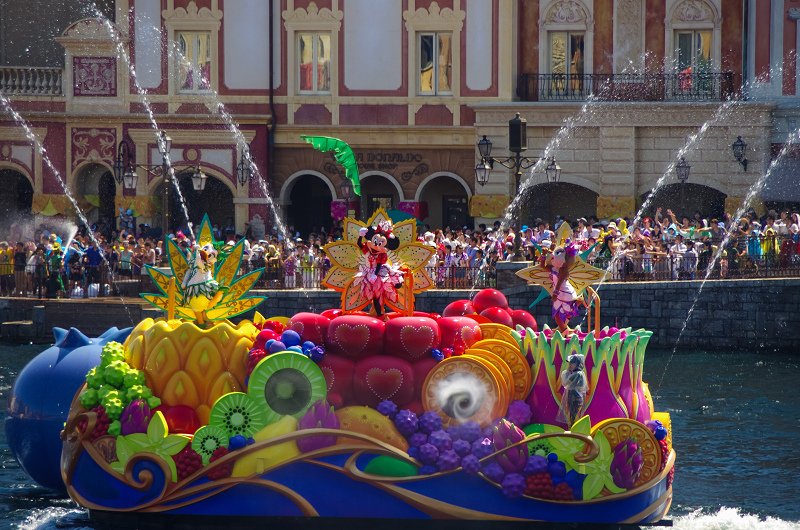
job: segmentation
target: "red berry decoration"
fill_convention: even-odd
[[[553,500],[555,499],[555,489],[553,486],[552,479],[548,473],[538,473],[527,478],[526,483],[525,495],[544,499]]]
[[[246,373],[246,377],[249,377],[256,366],[261,360],[267,356],[267,353],[262,349],[252,349],[247,358]]]
[[[213,470],[209,471],[207,475],[210,480],[220,480],[231,476],[234,465],[233,461],[232,461],[224,465],[215,467]],[[211,463],[221,458],[229,453],[229,450],[225,447],[218,447],[212,454],[208,462]]]
[[[183,480],[197,471],[202,468],[202,457],[188,445],[180,452],[172,457],[176,464],[178,479],[178,481]]]
[[[664,439],[658,441],[661,447],[662,458],[660,470],[663,470],[666,466],[667,461],[670,452],[668,446],[667,441]],[[668,475],[667,482],[668,489],[672,484],[674,478],[675,468],[674,464]]]
[[[97,439],[107,434],[111,421],[107,415],[104,406],[99,405],[91,409],[91,411],[96,413],[97,419],[93,430],[89,438],[89,442],[93,442]],[[88,425],[87,420],[81,420],[78,425],[79,431],[84,432]]]
[[[563,501],[570,501],[574,500],[574,496],[573,491],[565,482],[561,482],[555,487],[554,494],[554,500]]]

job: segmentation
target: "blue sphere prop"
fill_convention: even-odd
[[[296,331],[292,330],[287,330],[282,333],[281,340],[286,346],[299,346],[302,341],[300,335]]]
[[[133,328],[120,329],[113,327],[97,338],[89,338],[75,328],[68,330],[54,328],[55,344],[32,359],[19,373],[8,395],[6,412],[5,433],[10,450],[24,471],[35,481],[44,487],[64,492],[66,489],[61,477],[60,460],[62,449],[61,432],[67,419],[73,398],[85,380],[86,373],[100,363],[100,356],[103,346],[110,341],[124,342]]]
[[[284,351],[286,351],[286,346],[283,342],[279,341],[273,341],[268,348],[269,353],[276,353]]]

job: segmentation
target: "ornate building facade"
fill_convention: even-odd
[[[554,157],[562,168],[560,183],[548,183],[542,170],[524,174],[526,217],[631,215],[658,182],[666,183],[662,204],[712,215],[734,208],[782,150],[785,156],[763,198],[770,202],[793,201],[778,180],[792,174],[794,150],[786,147],[796,129],[798,11],[789,0],[322,0],[119,0],[106,3],[110,22],[96,15],[63,24],[56,40],[64,51],[63,67],[20,63],[0,47],[0,91],[31,126],[43,153],[6,111],[0,118],[0,210],[56,217],[73,215],[65,186],[95,221],[101,212],[113,217],[120,207],[134,209],[140,221],[173,228],[186,220],[182,206],[161,175],[158,130],[172,138],[171,156],[191,221],[207,210],[216,224],[268,231],[274,215],[304,234],[342,217],[349,207],[365,217],[379,207],[402,210],[435,227],[490,222],[499,217],[515,193],[514,174],[497,164],[485,185],[476,184],[477,141],[485,135],[495,144],[494,156],[507,154],[508,121],[518,113],[527,120],[527,155]],[[344,175],[331,156],[313,150],[300,135],[331,135],[351,144],[359,162],[362,195],[347,206],[342,186]],[[118,157],[141,166],[134,190],[113,178]],[[692,168],[687,184],[678,184],[672,169],[680,151]],[[747,170],[733,158],[730,147],[739,135],[746,141]],[[193,191],[190,177],[199,167],[209,177],[204,192]],[[241,178],[242,160],[253,162],[250,178]],[[676,203],[680,187],[687,191],[685,205]]]

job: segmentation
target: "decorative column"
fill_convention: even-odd
[[[797,51],[800,50],[800,22],[800,8],[792,8],[788,10],[788,18],[798,24],[796,33],[795,54],[795,69],[796,75],[800,70],[800,56],[798,56]],[[800,94],[800,76],[795,75],[795,95]]]

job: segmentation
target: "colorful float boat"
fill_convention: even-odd
[[[111,520],[133,513],[187,516],[276,516],[620,523],[652,523],[661,520],[670,508],[675,457],[669,413],[656,412],[642,370],[650,331],[626,329],[540,329],[528,312],[510,309],[502,293],[488,289],[444,308],[442,315],[414,312],[414,295],[433,284],[423,267],[434,250],[418,242],[414,220],[393,225],[381,210],[366,223],[346,219],[344,239],[325,247],[333,265],[324,283],[342,292],[342,308],[284,318],[256,316],[233,325],[229,318],[261,304],[262,299],[245,297],[260,273],[235,278],[244,247],[225,248],[216,243],[205,221],[190,261],[172,243],[168,247],[171,272],[149,271],[162,293],[143,296],[166,312],[164,319],[142,321],[131,331],[110,333],[95,344],[102,351],[95,367],[84,366],[61,436],[60,474],[70,496],[80,505]],[[93,341],[74,331],[57,333],[57,352]],[[592,280],[578,257],[572,282],[580,294]],[[26,402],[22,397],[9,401],[9,426],[18,427]],[[533,268],[521,274],[531,280],[548,276]]]

